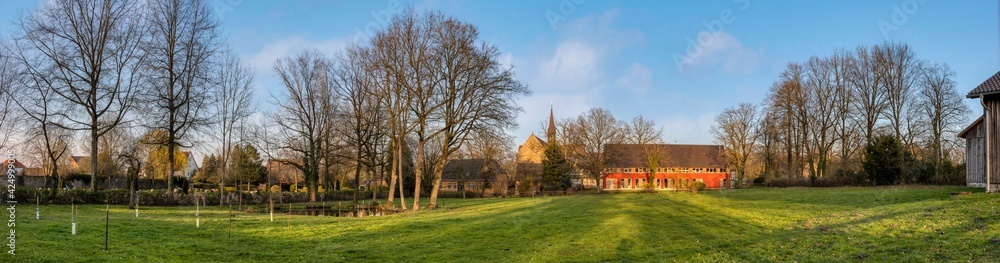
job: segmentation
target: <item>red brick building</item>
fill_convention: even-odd
[[[603,178],[602,185],[604,190],[640,190],[646,184],[651,172],[653,176],[652,185],[655,189],[664,190],[683,189],[693,182],[703,182],[708,189],[725,188],[729,183],[729,176],[730,172],[726,163],[722,158],[722,146],[716,145],[686,145],[664,144],[610,144],[605,146],[605,153],[609,159]]]

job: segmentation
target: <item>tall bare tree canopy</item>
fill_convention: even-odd
[[[142,45],[147,57],[145,68],[149,73],[150,87],[142,91],[143,109],[150,117],[145,124],[151,129],[160,129],[166,132],[161,141],[149,141],[169,149],[194,146],[184,141],[191,132],[206,128],[209,124],[210,88],[216,84],[213,80],[213,58],[221,46],[218,35],[218,23],[207,3],[202,0],[156,0],[147,2],[149,8],[146,22],[150,27],[150,35]],[[176,151],[168,151],[167,156],[171,171],[175,170]],[[172,180],[167,179],[167,188],[172,189]]]
[[[225,176],[228,172],[229,158],[235,142],[236,132],[250,116],[256,108],[253,102],[253,94],[254,70],[243,62],[236,54],[229,51],[223,51],[220,55],[220,65],[216,68],[215,77],[217,88],[211,90],[211,101],[214,106],[214,135],[219,139],[221,164],[222,164],[220,174],[224,177],[219,180],[220,187],[225,187]],[[220,198],[225,195],[220,191]]]
[[[756,129],[758,120],[758,112],[757,107],[752,104],[746,103],[741,103],[738,107],[726,109],[725,111],[716,117],[717,124],[713,127],[711,131],[715,138],[716,142],[720,143],[725,148],[723,154],[727,161],[734,167],[740,183],[745,177],[748,162],[755,147],[759,133]]]
[[[922,115],[922,121],[926,136],[925,140],[929,145],[933,167],[934,176],[939,176],[944,155],[944,146],[953,140],[954,136],[948,136],[958,133],[967,120],[967,117],[971,111],[962,102],[962,96],[958,93],[954,79],[955,72],[945,64],[929,64],[923,71],[918,83],[919,91],[917,96],[919,103],[919,111]]]
[[[20,80],[20,69],[13,53],[8,49],[7,44],[4,39],[0,38],[0,104],[0,133],[0,149],[5,149],[8,141],[16,126],[14,122],[16,114],[14,114],[15,100],[16,91],[14,91],[15,86]]]
[[[72,108],[60,116],[67,121],[58,124],[64,128],[89,131],[91,156],[98,156],[98,139],[120,124],[135,101],[136,90],[144,83],[141,66],[146,58],[140,44],[148,31],[140,1],[57,0],[49,2],[29,15],[22,18],[20,22],[22,33],[18,40],[18,45],[23,51],[39,58],[36,63],[25,65],[36,69],[30,71],[41,71],[46,68],[51,69],[50,77],[53,91]],[[94,189],[98,173],[98,158],[91,158],[92,173],[90,187]]]
[[[527,87],[515,78],[513,68],[506,68],[500,61],[500,52],[498,47],[480,41],[478,30],[475,26],[437,13],[418,14],[410,9],[393,19],[388,28],[376,35],[371,42],[373,58],[377,58],[372,77],[388,81],[389,88],[380,89],[395,93],[382,96],[400,96],[386,101],[408,102],[407,108],[410,125],[402,125],[404,116],[394,109],[394,124],[411,128],[417,142],[416,167],[425,167],[425,147],[433,140],[440,142],[431,172],[434,179],[429,206],[436,207],[437,191],[443,169],[451,155],[463,145],[474,131],[481,129],[508,130],[516,126],[514,120],[520,109],[515,103],[516,98],[529,94]],[[413,209],[419,209],[420,188],[425,169],[417,169]],[[397,128],[395,139],[400,142],[402,130]]]
[[[531,93],[525,84],[516,79],[513,68],[506,67],[500,62],[501,52],[496,46],[480,42],[478,30],[474,25],[449,18],[441,20],[438,31],[431,40],[433,52],[436,60],[430,70],[440,82],[435,89],[436,96],[431,98],[439,101],[442,105],[439,112],[442,141],[441,155],[437,166],[434,171],[434,182],[428,207],[437,208],[437,195],[444,167],[452,154],[462,146],[473,132],[484,129],[499,131],[506,131],[517,127],[516,117],[521,108],[515,103],[518,98]]]
[[[332,63],[330,59],[316,51],[306,51],[293,57],[281,58],[274,64],[274,69],[284,87],[283,92],[275,98],[274,104],[279,108],[270,117],[277,127],[277,141],[282,145],[278,147],[291,153],[302,162],[290,162],[286,163],[301,170],[304,175],[311,201],[315,201],[318,183],[320,154],[323,141],[330,133],[327,129],[331,128],[329,118],[336,118],[337,102],[335,85],[332,79]]]
[[[599,182],[603,174],[605,167],[617,153],[608,152],[605,146],[609,144],[617,144],[625,142],[626,133],[621,130],[622,123],[614,117],[609,110],[601,108],[593,108],[577,117],[568,119],[561,122],[562,138],[567,157],[578,169],[582,169],[590,177]]]
[[[625,142],[632,144],[647,144],[662,143],[663,141],[662,135],[663,131],[662,127],[658,127],[652,120],[647,119],[641,115],[635,117],[625,124]]]

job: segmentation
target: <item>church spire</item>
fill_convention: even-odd
[[[550,103],[550,115],[548,127],[546,134],[546,140],[550,142],[554,142],[556,137],[556,129],[554,121],[553,106],[551,102]]]

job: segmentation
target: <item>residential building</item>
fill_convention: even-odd
[[[689,145],[667,144],[610,144],[605,146],[605,154],[609,159],[603,178],[603,190],[638,190],[643,189],[646,182],[651,183],[653,188],[658,190],[679,189],[686,189],[692,182],[703,182],[708,189],[724,188],[728,185],[730,171],[722,156],[723,147],[719,145]],[[653,181],[648,181],[651,174]]]

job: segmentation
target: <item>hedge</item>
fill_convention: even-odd
[[[15,191],[15,200],[19,203],[35,203],[37,195],[37,201],[42,204],[103,204],[107,203],[125,205],[129,203],[129,193],[127,189],[114,189],[95,191],[78,189],[64,190],[59,190],[54,198],[50,196],[51,189],[20,188]],[[220,195],[218,191],[208,191],[193,193],[176,192],[171,199],[166,190],[137,190],[140,206],[161,206],[194,205],[197,198],[200,203],[211,205],[219,205]],[[268,193],[248,193],[244,192],[238,193],[234,192],[225,194],[233,203],[240,199],[244,204],[269,204]],[[351,190],[342,190],[340,191],[328,191],[324,193],[317,193],[317,201],[352,201],[355,193]],[[273,194],[274,203],[299,202],[309,202],[309,193],[299,192],[284,192]],[[372,191],[359,191],[359,200],[366,200],[372,197]],[[383,198],[387,195],[385,191],[378,192],[378,198]]]

